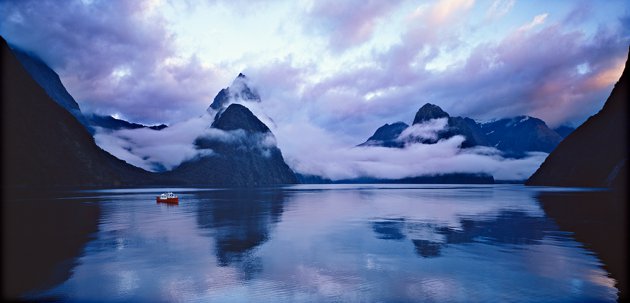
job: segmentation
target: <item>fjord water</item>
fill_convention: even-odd
[[[98,208],[97,227],[73,261],[68,275],[47,289],[28,292],[25,299],[60,299],[72,301],[201,301],[231,302],[244,301],[262,302],[341,301],[347,302],[462,301],[468,302],[491,301],[614,301],[618,298],[615,284],[596,255],[577,240],[572,232],[560,229],[554,218],[547,216],[540,199],[561,190],[552,188],[529,188],[517,185],[298,185],[289,187],[248,190],[164,188],[78,191],[61,198],[65,203],[88,204]],[[180,205],[157,204],[154,197],[165,190],[179,193]]]

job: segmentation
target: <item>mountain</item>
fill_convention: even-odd
[[[412,124],[419,124],[434,119],[444,118],[448,118],[450,116],[445,112],[438,106],[430,103],[427,103],[421,107],[417,112],[415,116]]]
[[[232,102],[240,100],[251,102],[261,102],[261,99],[257,91],[249,86],[249,80],[246,76],[240,73],[235,79],[230,86],[221,90],[217,95],[207,110],[208,112],[213,111],[217,111],[221,109],[227,107],[231,101]]]
[[[528,116],[517,116],[517,117],[502,119],[491,122],[480,124],[482,132],[485,133],[487,144],[516,157],[522,156],[529,151],[534,151],[551,152],[563,138],[558,133],[551,129],[540,119]]]
[[[565,138],[571,133],[575,130],[575,127],[570,126],[566,125],[563,125],[552,129],[557,133],[563,138]]]
[[[466,148],[477,146],[487,146],[494,147],[502,151],[505,157],[522,158],[530,151],[551,152],[563,138],[563,137],[546,125],[544,121],[533,117],[521,116],[496,120],[484,124],[467,117],[452,117],[438,106],[433,104],[427,103],[420,108],[415,115],[412,125],[408,126],[402,122],[382,125],[368,140],[358,146],[379,146],[397,148],[401,148],[408,144],[418,143],[433,144],[440,140],[459,135],[465,138],[461,147]],[[425,129],[431,129],[436,136],[428,136]]]
[[[625,188],[627,179],[628,155],[628,90],[630,89],[629,58],[626,62],[625,68],[619,80],[615,85],[603,108],[597,113],[589,118],[573,132],[565,138],[546,159],[535,173],[527,180],[526,185],[604,187]]]
[[[205,151],[205,155],[183,163],[171,171],[163,173],[164,175],[190,185],[212,185],[236,187],[251,187],[282,184],[290,184],[297,183],[296,176],[285,162],[272,134],[268,127],[263,123],[248,109],[244,106],[239,104],[231,104],[224,110],[218,112],[210,128],[217,130],[221,135],[210,135],[198,137],[195,142],[196,148]]]
[[[139,185],[157,182],[153,175],[114,157],[97,146],[91,135],[76,117],[54,100],[40,84],[25,69],[4,39],[1,39],[2,59],[2,133],[3,152],[2,156],[3,178],[3,189],[24,187],[87,186],[122,186]]]
[[[403,147],[403,142],[396,140],[405,129],[410,126],[403,122],[397,122],[392,124],[386,124],[378,128],[374,134],[365,142],[358,146],[374,146],[397,147]]]
[[[93,127],[98,127],[109,130],[134,129],[144,128],[148,128],[156,130],[160,130],[165,128],[168,126],[164,124],[148,126],[141,124],[129,122],[124,120],[115,118],[111,116],[105,116],[94,114],[85,115],[87,122]]]
[[[449,138],[453,136],[458,135],[464,136],[465,139],[462,143],[461,148],[467,148],[479,145],[490,146],[487,138],[482,131],[480,126],[477,122],[470,118],[462,117],[448,117],[447,129],[442,133],[441,132],[439,139],[445,138]]]
[[[41,59],[35,55],[17,48],[13,47],[12,51],[23,67],[44,91],[54,101],[73,115],[90,133],[94,133],[94,131],[82,113],[77,102],[76,102],[63,85],[57,73],[55,72],[45,63]]]

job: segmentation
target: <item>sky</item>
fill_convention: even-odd
[[[247,75],[262,96],[261,110],[276,125],[271,127],[286,158],[296,158],[312,140],[319,140],[319,146],[353,146],[364,141],[381,125],[398,121],[410,123],[416,111],[427,102],[439,105],[452,116],[465,116],[481,120],[526,115],[541,118],[553,127],[565,124],[576,126],[600,109],[622,72],[630,39],[630,4],[626,1],[456,0],[410,1],[403,0],[291,1],[234,0],[178,1],[161,0],[121,1],[78,0],[74,1],[5,1],[0,2],[0,34],[11,44],[36,54],[54,69],[83,111],[115,116],[134,122],[149,124],[183,124],[202,115],[220,89],[228,86],[240,71]]]

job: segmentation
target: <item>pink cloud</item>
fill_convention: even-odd
[[[310,25],[325,32],[329,37],[330,48],[334,51],[341,51],[361,44],[367,41],[372,37],[379,19],[392,11],[398,4],[402,0],[388,1],[371,0],[333,1],[328,0],[326,1],[314,1],[308,13],[311,20]]]

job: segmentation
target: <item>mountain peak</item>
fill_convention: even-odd
[[[248,132],[262,132],[260,133],[270,132],[269,128],[262,122],[245,106],[238,104],[230,104],[225,110],[218,112],[211,126],[223,130],[227,131],[231,130],[242,129]]]
[[[252,102],[261,102],[261,99],[256,89],[250,87],[249,79],[243,73],[239,73],[230,86],[220,90],[219,92],[208,109],[208,111],[215,110],[219,110],[226,107],[230,103],[238,100]]]
[[[433,119],[443,118],[447,118],[450,116],[438,106],[430,103],[427,103],[421,107],[416,114],[414,120],[412,124],[416,124],[424,122]]]

